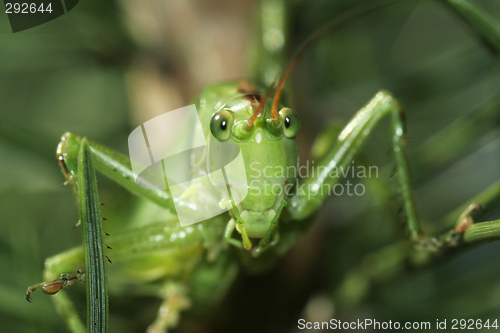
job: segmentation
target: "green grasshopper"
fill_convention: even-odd
[[[403,198],[409,240],[416,248],[411,251],[421,252],[433,259],[434,255],[461,249],[464,245],[497,239],[500,235],[500,221],[496,221],[474,224],[471,214],[481,208],[479,203],[486,204],[490,199],[474,200],[464,208],[453,229],[440,236],[427,236],[422,233],[416,211],[406,151],[406,133],[403,108],[389,92],[380,91],[360,110],[337,136],[331,137],[332,128],[326,129],[316,140],[315,146],[328,146],[312,155],[317,172],[305,177],[295,173],[285,173],[281,176],[264,177],[266,170],[288,170],[298,166],[298,153],[296,136],[300,128],[300,118],[296,112],[280,103],[280,95],[287,77],[295,65],[284,71],[273,98],[262,89],[245,81],[226,82],[205,87],[195,102],[207,141],[236,143],[241,150],[248,179],[258,179],[250,185],[247,197],[239,205],[229,201],[230,208],[228,212],[194,225],[181,227],[174,213],[174,205],[168,191],[142,189],[135,184],[129,158],[97,143],[90,143],[97,169],[131,192],[149,200],[144,209],[151,220],[151,211],[157,211],[162,220],[152,219],[156,223],[114,235],[109,242],[114,251],[110,256],[123,278],[138,284],[164,280],[163,287],[155,294],[163,300],[156,321],[148,328],[149,332],[163,332],[177,324],[180,312],[195,304],[216,304],[227,291],[241,266],[253,271],[262,271],[271,266],[299,240],[313,221],[315,214],[341,179],[331,176],[334,171],[348,167],[382,119],[389,116],[391,123],[392,150],[396,165],[395,175]],[[47,259],[44,276],[46,281],[28,288],[26,297],[29,301],[32,291],[39,289],[53,297],[57,309],[73,332],[84,332],[84,327],[66,294],[60,291],[85,280],[82,249],[78,248]],[[67,181],[72,187],[76,187],[77,157],[82,137],[66,132],[58,146],[57,157]],[[272,188],[274,184],[291,190],[273,193]],[[195,192],[202,199],[208,194]],[[192,197],[192,192],[185,195]]]

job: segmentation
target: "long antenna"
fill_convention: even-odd
[[[361,17],[391,4],[400,0],[377,1],[379,4],[372,4],[376,1],[370,0],[370,5],[360,9],[350,10],[341,14],[339,17],[335,18],[329,23],[316,31],[311,37],[304,42],[296,54],[288,64],[281,76],[273,99],[271,110],[271,118],[275,123],[279,121],[278,108],[279,100],[286,80],[309,50],[316,45],[328,34],[354,19]]]
[[[268,99],[273,91],[275,87],[275,82],[271,84],[271,85],[267,90],[263,98],[262,98],[258,107],[253,114],[246,124],[247,124],[248,128],[252,127],[256,119],[260,114],[265,106]]]

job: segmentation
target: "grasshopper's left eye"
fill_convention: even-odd
[[[234,118],[232,113],[226,110],[221,110],[214,115],[211,120],[210,125],[210,130],[214,137],[220,141],[225,141],[229,139]]]
[[[282,122],[284,134],[287,138],[294,138],[298,132],[300,128],[300,119],[298,114],[293,110],[289,108],[282,108],[279,112]]]

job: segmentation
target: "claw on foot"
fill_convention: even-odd
[[[466,229],[470,227],[474,222],[471,216],[470,215],[474,212],[480,210],[484,208],[483,206],[479,204],[474,203],[470,205],[469,205],[465,211],[461,214],[455,227],[455,233],[460,234],[466,231]]]
[[[26,292],[26,300],[31,303],[31,294],[35,291],[41,288],[43,293],[48,295],[52,295],[56,294],[59,290],[69,288],[75,285],[79,280],[81,283],[85,283],[85,273],[84,269],[80,269],[76,272],[68,273],[63,273],[58,280],[51,281],[47,282],[43,282],[29,287]]]

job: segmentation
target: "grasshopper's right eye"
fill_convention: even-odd
[[[232,113],[226,110],[221,110],[214,115],[211,120],[210,125],[210,130],[214,137],[220,141],[225,141],[229,139],[234,118]]]
[[[279,112],[280,115],[282,119],[284,135],[288,138],[294,138],[298,132],[300,128],[300,119],[297,113],[293,110],[289,108],[282,108]]]

